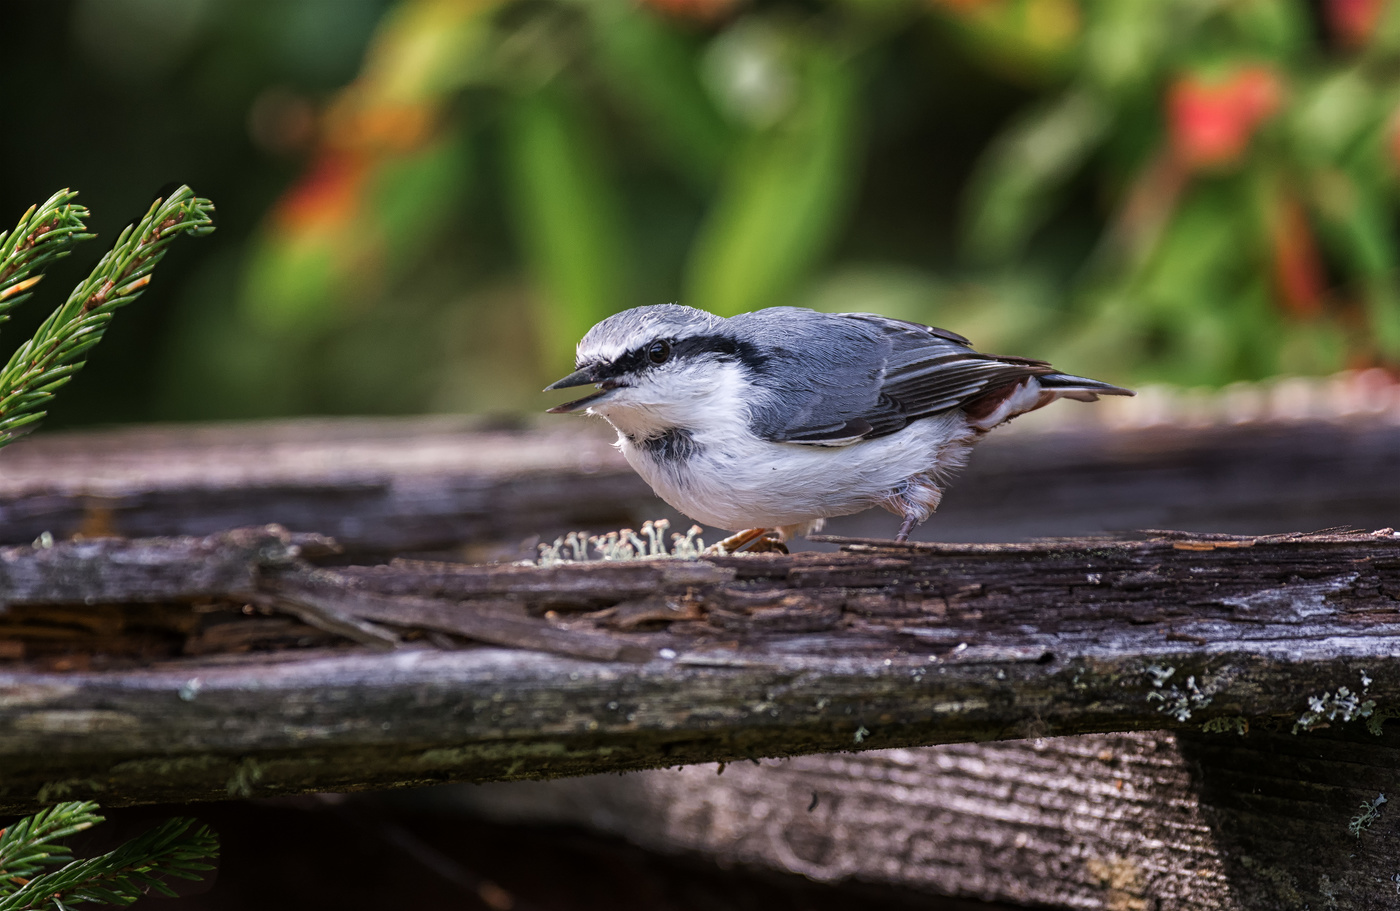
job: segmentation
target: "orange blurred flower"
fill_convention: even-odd
[[[274,225],[287,231],[322,230],[340,227],[351,229],[363,215],[363,190],[372,177],[388,163],[424,148],[439,135],[462,56],[479,34],[479,20],[497,5],[495,0],[404,0],[380,25],[368,49],[361,74],[326,106],[314,127],[318,140],[310,167],[280,199],[273,214]],[[329,241],[344,246],[344,237]]]
[[[1264,64],[1251,64],[1235,68],[1222,78],[1210,79],[1196,72],[1179,77],[1169,89],[1167,101],[1168,121],[1172,148],[1180,162],[1191,169],[1209,169],[1233,165],[1241,159],[1257,126],[1277,112],[1283,102],[1283,84],[1277,73]]]
[[[326,109],[323,128],[325,145],[331,147],[392,155],[412,151],[420,147],[436,135],[441,105],[437,99],[408,101],[390,98],[376,98],[352,84]]]
[[[358,207],[361,189],[371,169],[373,158],[359,152],[324,150],[294,186],[283,195],[274,211],[275,223],[281,228],[298,232],[319,226],[332,226],[348,221],[354,217]]]

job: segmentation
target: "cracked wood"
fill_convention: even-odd
[[[1400,543],[1392,533],[1246,538],[1159,535],[1138,541],[1078,540],[1002,546],[849,544],[845,553],[534,566],[472,566],[405,561],[378,567],[315,567],[293,553],[294,537],[275,528],[197,539],[62,544],[0,551],[10,579],[32,580],[0,591],[13,612],[66,600],[74,582],[111,565],[166,585],[183,551],[192,581],[161,590],[171,612],[220,607],[200,568],[225,565],[230,603],[315,597],[322,612],[394,632],[387,652],[350,642],[328,650],[323,632],[306,626],[310,647],[220,655],[206,639],[172,625],[167,653],[104,659],[102,641],[84,663],[15,656],[0,665],[0,804],[20,810],[63,789],[116,802],[203,799],[249,790],[261,794],[580,774],[743,757],[1126,730],[1343,730],[1365,740],[1400,708],[1400,676],[1392,672],[1400,628]],[[269,622],[264,611],[228,613],[226,626]]]

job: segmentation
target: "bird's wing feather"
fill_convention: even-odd
[[[1028,377],[1054,373],[1046,362],[1020,358],[1000,358],[975,352],[965,338],[947,331],[869,314],[823,315],[820,320],[783,318],[778,310],[750,314],[749,324],[763,325],[765,337],[785,340],[756,383],[772,390],[753,410],[752,427],[761,436],[772,441],[837,446],[894,433],[915,420],[942,413],[970,402],[987,393]]]

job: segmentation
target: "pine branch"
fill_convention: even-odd
[[[139,224],[127,227],[90,275],[41,326],[32,339],[18,349],[0,373],[0,448],[29,431],[47,414],[41,407],[84,365],[86,352],[101,339],[116,309],[136,299],[150,281],[150,273],[163,256],[170,241],[180,234],[199,236],[212,232],[212,203],[194,196],[189,187],[181,187],[167,200],[157,200]]]
[[[102,822],[104,818],[97,813],[97,804],[90,802],[70,802],[56,805],[13,824],[0,833],[0,896],[14,892],[46,867],[71,862],[71,852],[57,841]]]
[[[83,219],[90,215],[86,208],[71,203],[78,193],[65,189],[55,194],[41,206],[32,206],[22,217],[13,231],[0,233],[0,323],[8,319],[8,311],[27,298],[42,277],[41,271],[54,261],[67,255],[76,244],[96,236],[87,232]]]
[[[172,898],[176,894],[163,880],[171,877],[197,881],[203,872],[211,870],[218,853],[218,838],[204,825],[190,833],[195,821],[187,818],[171,819],[109,853],[69,864],[31,879],[17,891],[0,899],[0,911],[24,911],[46,909],[61,911],[73,904],[90,902],[128,906],[150,890]]]

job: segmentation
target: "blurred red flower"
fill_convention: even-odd
[[[1241,159],[1257,126],[1277,112],[1283,101],[1283,84],[1276,72],[1264,64],[1251,64],[1234,68],[1226,76],[1212,79],[1196,72],[1179,77],[1169,89],[1167,102],[1169,131],[1172,147],[1179,161],[1190,169],[1209,169],[1233,165]]]
[[[1346,48],[1354,49],[1365,45],[1373,34],[1389,0],[1326,0],[1324,8],[1326,20],[1337,44]]]
[[[293,231],[340,224],[350,220],[358,209],[361,188],[370,170],[371,158],[354,151],[327,150],[322,152],[301,178],[277,203],[274,218],[280,227]]]

